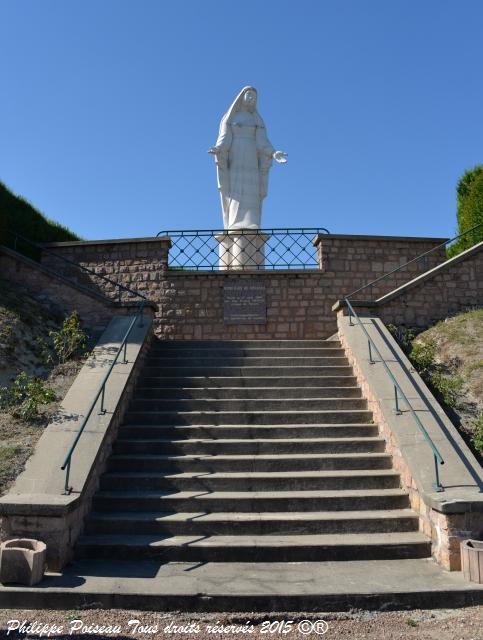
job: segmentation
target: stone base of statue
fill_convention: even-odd
[[[214,236],[219,244],[219,266],[220,270],[248,270],[252,269],[257,270],[264,269],[265,263],[265,259],[264,246],[269,237],[268,235],[247,232],[243,233],[229,231],[228,233]]]

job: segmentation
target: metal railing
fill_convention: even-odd
[[[352,306],[348,298],[344,299],[349,311],[349,322],[350,326],[354,326],[352,318],[356,319],[357,323],[363,331],[367,339],[369,362],[371,364],[377,363],[373,358],[373,352],[377,355],[385,370],[392,382],[394,390],[394,411],[397,416],[402,414],[399,401],[403,400],[415,421],[418,428],[433,451],[435,471],[435,481],[432,486],[439,492],[444,491],[444,488],[440,481],[438,464],[444,464],[443,457],[432,440],[428,433],[404,392],[389,368],[385,360]]]
[[[432,486],[438,491],[444,491],[444,488],[440,481],[438,464],[445,464],[441,455],[401,387],[398,383],[376,345],[370,336],[350,302],[350,298],[369,288],[378,283],[411,264],[421,260],[426,260],[428,255],[470,234],[473,234],[473,244],[477,243],[477,230],[483,227],[483,223],[479,223],[460,234],[440,244],[378,278],[357,289],[343,298],[349,313],[349,322],[350,326],[354,326],[353,319],[354,318],[363,331],[367,339],[368,355],[369,364],[375,364],[373,357],[373,351],[377,355],[385,370],[392,382],[394,390],[394,410],[397,416],[402,414],[399,404],[401,400],[405,403],[415,422],[418,429],[423,435],[433,452],[435,473],[435,481]]]
[[[137,321],[139,320],[139,327],[144,327],[143,312],[145,303],[141,301],[140,308],[130,324],[111,364],[99,387],[97,392],[83,420],[72,444],[60,469],[65,472],[64,494],[69,495],[72,491],[72,487],[69,486],[70,473],[72,457],[77,445],[93,411],[100,398],[100,405],[98,415],[105,415],[106,411],[104,404],[106,385],[122,351],[124,351],[122,364],[127,364],[127,341]]]
[[[202,230],[169,230],[158,232],[157,237],[165,235],[170,237],[172,244],[169,254],[169,268],[175,270],[213,271],[234,269],[238,270],[287,269],[319,269],[317,251],[312,241],[319,233],[330,234],[326,228],[276,228],[272,229],[251,229],[229,230],[218,229]]]
[[[12,248],[16,251],[22,253],[19,249],[19,241],[24,243],[29,247],[36,249],[39,253],[44,253],[69,265],[74,268],[74,271],[80,270],[81,272],[89,274],[91,277],[99,279],[111,285],[118,290],[117,298],[120,303],[123,292],[141,299],[146,303],[150,300],[142,294],[119,283],[102,274],[97,273],[93,270],[48,249],[38,243],[32,241],[22,235],[8,230],[8,235],[12,236],[14,240]],[[86,286],[83,281],[79,283],[76,278],[71,278],[63,273],[59,273],[64,277],[71,280],[76,283]],[[102,294],[105,296],[105,290]]]
[[[444,242],[421,254],[381,276],[371,281],[347,295],[345,299],[350,298],[369,288],[372,294],[372,287],[410,265],[422,261],[424,266],[426,267],[427,261],[427,257],[431,254],[445,247],[458,240],[471,234],[473,235],[473,244],[477,244],[477,230],[483,227],[483,223],[479,223],[473,227],[454,237]]]
[[[111,279],[58,254],[45,248],[41,245],[30,240],[21,235],[14,232],[8,234],[14,237],[13,249],[18,252],[18,241],[24,242],[29,246],[56,258],[90,275],[109,283],[119,290],[119,302],[123,291],[140,299],[137,312],[130,324],[112,361],[81,424],[73,442],[60,469],[65,472],[64,494],[70,494],[72,490],[69,484],[72,457],[79,441],[93,411],[100,398],[100,406],[98,415],[103,415],[107,412],[104,405],[106,385],[122,351],[124,351],[122,363],[127,365],[127,342],[132,331],[139,320],[139,327],[144,327],[144,308],[149,301],[147,297],[142,294]]]

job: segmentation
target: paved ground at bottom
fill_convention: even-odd
[[[156,639],[179,638],[186,640],[208,640],[215,637],[261,640],[265,638],[286,638],[296,640],[306,638],[391,640],[481,640],[483,625],[483,606],[458,609],[413,610],[401,612],[368,612],[354,611],[347,613],[286,613],[275,615],[271,613],[231,613],[189,614],[185,613],[90,609],[86,610],[0,610],[0,639],[25,640],[26,635],[17,631],[7,631],[8,627],[14,627],[17,621],[26,625],[36,622],[40,625],[63,628],[50,634],[50,638],[62,639],[72,637],[78,640],[113,638],[119,640],[152,638]],[[316,625],[317,620],[325,620],[328,629],[322,636],[314,632],[301,633],[309,629],[307,623],[314,625],[313,629],[322,629],[322,624]],[[43,635],[38,631],[28,636],[30,640],[48,637],[45,629]],[[280,632],[266,631],[271,623],[272,630],[277,623]],[[245,633],[240,630],[251,625],[254,631]],[[103,631],[95,632],[96,625],[106,627]],[[294,621],[292,627],[287,626],[290,620]],[[286,626],[281,627],[282,620]]]
[[[193,611],[347,611],[352,609],[383,610],[472,606],[483,604],[483,586],[465,581],[461,573],[444,571],[429,558],[401,560],[306,563],[161,563],[157,561],[81,561],[71,564],[62,575],[52,574],[36,587],[0,586],[0,608],[63,609],[83,607],[136,609],[166,611],[170,610]]]

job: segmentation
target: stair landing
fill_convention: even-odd
[[[0,585],[0,605],[4,608],[32,608],[69,609],[88,606],[145,610],[214,611],[268,611],[272,613],[290,611],[346,611],[354,608],[394,610],[409,608],[453,608],[483,604],[483,586],[465,581],[459,572],[445,572],[429,558],[421,559],[301,563],[217,563],[164,563],[157,561],[81,560],[67,567],[63,575],[49,574],[40,587],[17,587]]]

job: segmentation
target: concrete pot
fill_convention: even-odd
[[[469,540],[461,541],[461,558],[462,570],[465,578],[470,581],[481,584],[483,583],[483,541]]]
[[[46,546],[43,542],[33,539],[22,538],[24,539],[14,539],[4,542],[0,546],[0,582],[5,583],[16,583],[31,586],[41,581],[44,574],[46,563]]]

